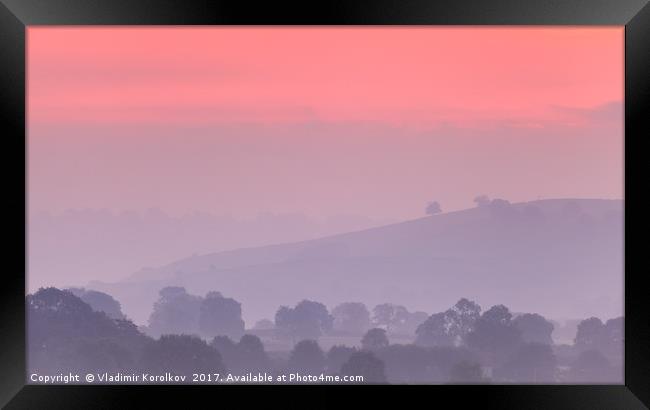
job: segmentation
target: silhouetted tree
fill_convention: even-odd
[[[185,335],[162,335],[159,340],[153,341],[146,346],[143,352],[142,359],[142,367],[148,371],[154,373],[171,372],[180,375],[187,375],[189,379],[187,382],[191,382],[191,373],[224,373],[226,369],[217,350],[207,345],[205,341],[195,336]]]
[[[619,317],[608,320],[605,324],[605,335],[608,340],[615,343],[624,343],[624,321],[623,317]]]
[[[81,341],[74,352],[75,356],[72,359],[78,363],[77,368],[89,372],[101,373],[106,372],[132,371],[136,369],[136,363],[133,353],[126,347],[113,340],[100,339],[93,341],[85,340]]]
[[[489,205],[490,201],[489,197],[485,195],[479,195],[474,198],[474,202],[476,203],[477,207],[483,207]]]
[[[479,319],[481,311],[481,307],[476,303],[465,298],[462,298],[450,309],[456,314],[454,318],[456,322],[455,326],[458,330],[458,334],[461,339],[465,337],[474,327],[477,320]]]
[[[433,381],[442,381],[446,376],[441,374],[440,368],[434,364],[434,359],[431,349],[421,347],[413,345],[406,345],[394,344],[378,350],[373,351],[377,357],[384,361],[386,377],[390,383],[430,383]]]
[[[416,311],[418,312],[409,312],[407,311],[405,315],[405,320],[399,322],[393,325],[391,329],[391,333],[403,335],[407,335],[411,336],[415,334],[416,330],[420,325],[426,321],[429,316],[426,312]]]
[[[275,316],[275,325],[280,335],[291,337],[294,341],[297,339],[316,339],[332,329],[333,321],[333,317],[329,314],[324,304],[307,300],[304,300],[299,303],[293,309],[285,306],[280,307]]]
[[[448,310],[449,311],[437,313],[432,315],[416,329],[416,344],[422,346],[452,346],[456,344],[459,336],[456,328],[452,326],[455,314],[452,311]]]
[[[361,341],[362,348],[368,350],[374,350],[383,348],[389,346],[389,341],[386,334],[386,330],[379,328],[374,328],[369,330],[363,337]]]
[[[621,383],[623,378],[622,368],[615,369],[603,354],[596,350],[584,350],[572,364],[567,376],[568,382],[587,383]]]
[[[453,384],[457,383],[468,384],[479,384],[486,383],[490,380],[484,376],[483,371],[479,363],[466,361],[462,361],[455,364],[451,369],[449,375],[449,382]]]
[[[575,346],[582,351],[597,349],[599,347],[604,330],[604,326],[601,320],[595,317],[591,317],[580,322],[578,325],[575,341]]]
[[[432,315],[416,329],[416,344],[423,346],[457,346],[461,345],[465,337],[473,328],[480,315],[481,309],[479,305],[462,297],[450,310]]]
[[[575,341],[575,346],[578,351],[583,352],[589,350],[596,350],[605,355],[610,362],[617,363],[622,363],[624,338],[623,317],[608,320],[604,325],[599,318],[593,317],[582,321],[578,325]]]
[[[237,361],[237,345],[232,339],[227,336],[215,336],[210,343],[210,346],[217,350],[220,354],[224,363],[228,369],[233,369],[233,363]]]
[[[103,335],[109,332],[112,323],[106,314],[95,311],[78,297],[69,292],[50,287],[51,288],[42,288],[32,295],[26,295],[26,301],[28,317],[29,344],[42,345],[50,336],[59,334],[63,335],[80,336],[87,332],[96,335]]]
[[[356,303],[350,302],[348,303],[343,303],[335,307],[332,311],[332,316],[334,317],[333,328],[335,330],[352,334],[361,334],[368,330],[370,326],[370,314],[364,303]]]
[[[493,199],[487,206],[491,215],[496,218],[501,220],[506,219],[506,220],[516,215],[517,211],[513,205],[509,201],[502,199]]]
[[[554,328],[553,324],[542,316],[538,314],[523,314],[514,318],[513,323],[520,330],[524,342],[531,343],[537,343],[551,345],[553,344],[552,335]]]
[[[357,349],[353,347],[349,347],[344,345],[335,345],[328,351],[327,356],[327,372],[331,374],[336,374],[340,373],[341,367]]]
[[[312,375],[320,375],[324,370],[326,362],[325,355],[315,340],[302,340],[296,344],[293,350],[291,351],[288,363],[289,371],[305,373]]]
[[[184,287],[165,287],[159,291],[159,299],[154,305],[153,311],[149,319],[149,330],[152,335],[157,336],[164,334],[194,334],[198,333],[198,325],[199,311],[201,303],[201,298],[187,293]]]
[[[27,332],[28,366],[30,370],[38,372],[93,371],[103,369],[110,370],[133,371],[135,357],[139,355],[142,348],[150,339],[138,331],[136,326],[128,320],[112,319],[103,312],[95,311],[86,303],[69,291],[63,291],[56,288],[42,288],[35,293],[26,296],[27,319]]]
[[[550,344],[532,343],[526,343],[519,348],[508,362],[503,367],[499,372],[500,377],[506,381],[526,383],[552,383],[556,381],[555,377],[557,361]]]
[[[127,319],[122,312],[120,303],[111,296],[105,293],[93,290],[87,290],[83,288],[68,288],[69,291],[80,298],[86,303],[91,306],[93,310],[106,313],[110,317],[114,319]]]
[[[405,324],[408,319],[408,310],[403,306],[386,303],[375,306],[373,310],[373,325],[380,327],[384,326],[387,332],[391,332],[391,329]]]
[[[366,351],[354,352],[350,357],[341,367],[341,374],[349,376],[363,376],[363,383],[386,383],[385,366],[382,360],[378,359],[372,352]]]
[[[612,360],[613,363],[620,363],[622,366],[623,360],[624,338],[624,322],[623,317],[613,318],[609,320],[605,323],[604,334],[604,344],[601,348],[603,353]]]
[[[278,336],[290,338],[295,341],[296,325],[294,317],[294,310],[287,306],[281,306],[277,311],[275,315],[275,326],[276,332]]]
[[[622,364],[624,331],[622,316],[603,323],[599,318],[590,318],[579,322],[573,346],[552,346],[553,324],[539,314],[522,314],[514,317],[504,305],[494,306],[482,314],[479,304],[463,298],[448,310],[431,315],[416,328],[416,345],[390,345],[386,331],[405,332],[427,317],[425,312],[409,313],[405,307],[391,304],[377,305],[373,311],[375,323],[385,327],[369,329],[361,339],[362,350],[340,345],[331,348],[326,356],[315,340],[303,340],[294,346],[287,361],[282,355],[269,357],[259,337],[245,333],[236,344],[227,334],[233,337],[244,332],[240,303],[215,292],[208,293],[205,298],[190,295],[181,287],[162,288],[150,319],[150,328],[156,331],[186,331],[193,329],[218,335],[208,344],[196,336],[163,334],[158,341],[143,335],[131,321],[109,317],[108,312],[120,312],[119,303],[104,293],[79,289],[64,291],[54,288],[42,289],[26,298],[28,337],[28,366],[31,372],[136,372],[188,374],[198,372],[225,373],[272,372],[289,371],[315,375],[322,373],[346,375],[363,375],[365,383],[488,383],[493,374],[496,382],[539,383],[566,382],[589,383],[621,383],[623,371]],[[342,332],[353,333],[368,327],[369,313],[362,303],[345,303],[336,307],[330,316],[324,304],[305,300],[292,308],[281,306],[275,317],[277,329],[269,319],[259,326],[296,339],[308,335],[317,337],[335,327]],[[94,309],[77,294],[88,298],[95,303]]]
[[[511,320],[512,316],[507,307],[501,305],[497,305],[484,312],[476,322],[473,330],[467,334],[466,340],[467,346],[481,353],[486,360],[486,363],[492,366],[502,363],[510,353],[519,348],[523,341],[519,329],[515,327]]]
[[[240,340],[236,347],[236,352],[237,360],[230,366],[231,370],[245,373],[246,372],[263,372],[269,369],[269,360],[264,348],[264,346],[259,337],[249,334],[245,334]]]
[[[432,201],[434,202],[429,202],[425,210],[427,215],[434,215],[442,212],[442,210],[440,204],[436,201]]]
[[[209,292],[201,302],[199,316],[199,328],[202,334],[206,336],[213,337],[217,335],[225,335],[237,339],[243,335],[244,331],[244,322],[241,316],[242,312],[240,303],[231,298],[225,298],[218,292]]]

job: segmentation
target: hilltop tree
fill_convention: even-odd
[[[426,214],[429,215],[434,215],[442,212],[441,206],[440,206],[439,202],[435,201],[431,202],[429,202],[425,210]]]
[[[478,195],[480,196],[476,196],[473,201],[476,203],[477,207],[484,207],[490,204],[490,198],[486,195]]]
[[[500,199],[493,199],[487,206],[488,210],[489,208],[490,215],[498,220],[509,220],[517,215],[517,210],[508,200]]]

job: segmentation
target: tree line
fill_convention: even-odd
[[[375,306],[371,311],[361,302],[347,302],[330,310],[321,302],[304,300],[293,306],[280,306],[272,319],[259,320],[251,329],[245,329],[240,302],[213,291],[203,296],[191,295],[182,287],[161,288],[147,325],[138,327],[122,314],[119,302],[105,293],[82,289],[45,288],[26,296],[28,319],[28,369],[40,372],[173,372],[177,374],[208,373],[265,373],[276,375],[290,372],[314,375],[362,375],[365,383],[622,383],[623,317],[604,322],[597,318],[586,318],[579,325],[572,345],[556,345],[552,340],[553,324],[541,315],[533,313],[514,314],[504,305],[495,305],[484,311],[476,302],[463,298],[445,311],[436,313],[410,312],[403,306],[385,303]],[[286,342],[287,349],[266,349],[277,341]],[[393,343],[401,335],[411,335],[410,343]],[[323,337],[336,341],[329,349],[322,349]]]

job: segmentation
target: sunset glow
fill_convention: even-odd
[[[154,206],[176,213],[197,210],[252,215],[263,209],[278,212],[305,212],[316,215],[373,212],[378,216],[403,218],[420,214],[423,202],[434,196],[442,201],[444,210],[463,208],[479,192],[518,200],[564,196],[622,198],[623,29],[619,27],[574,27],[297,28],[164,28],[94,27],[62,28],[28,28],[28,92],[31,206],[37,209],[63,210],[72,207],[143,209]],[[219,187],[219,194],[205,190],[205,186]]]

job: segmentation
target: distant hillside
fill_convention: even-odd
[[[91,209],[70,209],[59,213],[29,212],[29,291],[34,292],[41,286],[83,286],[79,278],[99,279],[108,282],[123,280],[126,276],[143,267],[158,267],[175,260],[195,254],[199,255],[220,250],[236,249],[246,246],[265,246],[277,243],[308,240],[350,231],[384,225],[395,221],[350,215],[336,215],[326,218],[314,218],[298,213],[262,213],[250,218],[242,218],[198,212],[176,216],[167,214],[155,208],[144,211],[115,211]]]
[[[362,301],[370,306],[384,302],[401,303],[410,309],[433,312],[451,305],[460,297],[472,298],[487,308],[490,304],[503,303],[518,311],[538,312],[554,318],[587,317],[593,315],[609,318],[622,314],[623,292],[623,200],[557,199],[513,204],[497,200],[485,206],[427,217],[395,224],[313,240],[193,256],[156,269],[141,270],[125,281],[114,283],[92,282],[88,287],[110,293],[120,301],[126,314],[137,322],[145,323],[160,287],[181,284],[193,293],[203,294],[212,289],[241,301],[247,325],[263,317],[272,317],[279,306],[307,298],[320,301],[331,307],[343,301]]]

